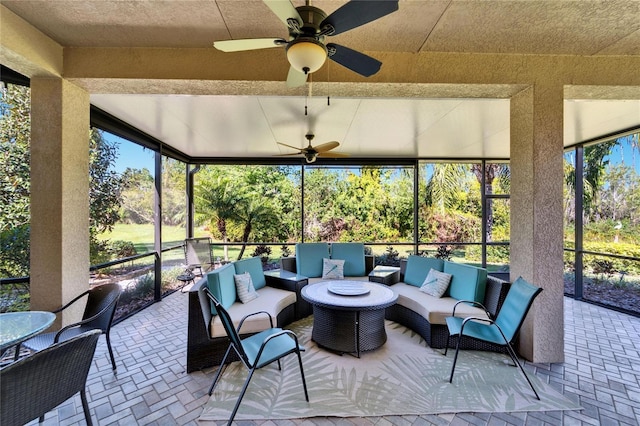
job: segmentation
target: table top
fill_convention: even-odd
[[[54,321],[56,317],[54,313],[42,311],[28,311],[24,312],[20,312],[4,313],[0,314],[0,351],[22,342],[48,328]]]
[[[315,305],[332,308],[350,310],[382,309],[392,305],[396,302],[398,295],[389,287],[385,285],[377,283],[360,281],[340,280],[331,280],[305,286],[302,290],[301,295],[307,301]],[[334,285],[345,285],[362,286],[369,291],[365,294],[359,295],[347,295],[345,296],[333,293],[328,288]]]
[[[282,269],[277,269],[264,272],[265,276],[269,276],[281,279],[295,281],[300,281],[308,279],[308,277],[289,271]]]
[[[386,277],[390,275],[400,271],[399,267],[388,266],[378,265],[369,273],[369,276],[380,277]]]

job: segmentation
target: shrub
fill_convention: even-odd
[[[269,258],[270,253],[271,255],[271,247],[264,245],[257,245],[252,255],[254,257],[258,256],[261,258],[261,262],[264,264],[268,263]]]
[[[119,240],[111,242],[111,243],[109,248],[114,257],[118,259],[124,258],[136,255],[137,251],[134,244],[129,241],[124,241]]]
[[[385,252],[380,256],[376,257],[375,261],[376,265],[393,266],[400,266],[399,252],[391,246],[387,246]]]
[[[437,251],[434,257],[440,259],[450,261],[453,253],[453,249],[452,248],[447,246],[448,245],[441,244],[443,245],[438,245],[437,250]]]
[[[162,271],[161,282],[161,290],[163,294],[178,287],[183,284],[177,280],[177,276],[178,276],[185,272],[183,268],[177,267],[176,267]]]

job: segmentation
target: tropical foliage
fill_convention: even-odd
[[[0,166],[4,172],[1,177],[0,210],[0,275],[4,277],[24,276],[29,274],[30,170],[30,92],[26,87],[9,84],[1,88],[0,114]],[[111,168],[117,157],[118,147],[104,138],[103,133],[92,128],[88,142],[90,169],[90,246],[93,263],[99,261],[106,249],[105,244],[97,239],[97,235],[110,230],[119,219],[118,212],[122,179]]]

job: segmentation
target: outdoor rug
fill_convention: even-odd
[[[350,355],[338,355],[317,347],[311,340],[312,318],[308,317],[289,326],[307,349],[302,355],[310,402],[305,401],[297,358],[294,354],[283,359],[281,372],[274,363],[255,372],[235,420],[291,419],[313,417],[352,417],[431,414],[470,412],[503,412],[573,410],[582,408],[533,375],[529,375],[541,398],[538,402],[519,369],[505,364],[508,355],[466,350],[460,352],[452,385],[448,381],[455,351],[450,349],[446,357],[442,355],[442,350],[429,349],[421,337],[405,327],[390,321],[386,322],[388,340],[382,348],[361,354],[359,359]],[[244,366],[236,362],[228,366],[209,401],[205,405],[200,421],[228,419],[248,373]]]

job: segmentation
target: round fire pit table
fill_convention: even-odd
[[[340,353],[350,353],[360,357],[360,352],[376,349],[383,345],[387,338],[384,323],[385,309],[395,303],[398,295],[386,285],[370,282],[342,280],[334,280],[305,286],[301,293],[302,297],[313,306],[314,321],[312,332],[312,340],[322,347]]]

